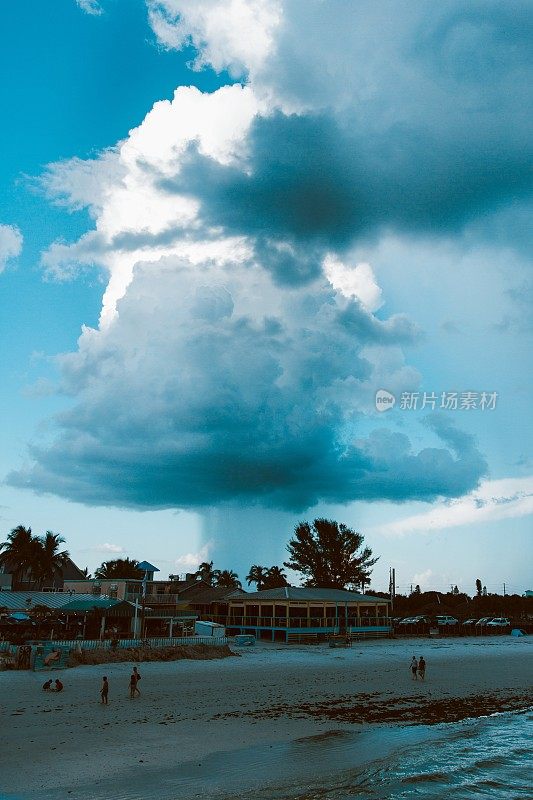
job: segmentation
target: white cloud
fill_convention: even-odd
[[[6,225],[0,224],[0,272],[2,272],[10,259],[18,257],[22,251],[23,237],[18,227],[13,225]]]
[[[431,510],[389,523],[380,528],[379,532],[386,535],[397,536],[418,532],[429,533],[468,524],[481,524],[503,519],[522,517],[533,513],[533,476],[522,478],[513,478],[483,481],[478,489],[461,498],[435,504]]]
[[[177,558],[174,563],[178,571],[194,572],[200,564],[209,560],[209,555],[213,547],[213,541],[208,541],[196,552],[187,553]]]
[[[131,280],[136,261],[150,262],[171,254],[188,258],[193,264],[208,259],[222,262],[250,255],[250,250],[239,237],[209,236],[204,230],[200,240],[194,234],[198,227],[196,202],[187,195],[162,190],[160,183],[179,174],[181,162],[190,143],[197,143],[200,152],[222,164],[230,164],[239,160],[242,139],[260,106],[250,89],[236,85],[224,87],[210,94],[204,94],[193,87],[181,87],[176,90],[173,100],[157,102],[140,125],[131,131],[127,139],[94,161],[74,159],[49,166],[43,178],[43,185],[51,198],[73,209],[88,206],[96,222],[95,229],[73,244],[55,243],[42,255],[42,263],[49,275],[61,278],[72,277],[78,265],[99,264],[109,272],[110,278],[103,300],[101,324],[109,324],[115,315],[117,302],[124,294]]]
[[[98,0],[75,0],[76,3],[81,10],[86,13],[93,16],[97,16],[103,14],[103,10]]]
[[[119,554],[125,552],[123,547],[119,545],[111,543],[104,543],[95,545],[93,549],[98,552],[108,553],[113,554]]]
[[[414,586],[418,585],[423,592],[427,587],[428,588],[432,579],[434,574],[432,570],[429,568],[421,572],[413,575],[412,582]]]
[[[382,305],[382,291],[376,282],[372,267],[368,264],[363,262],[357,264],[353,267],[348,266],[335,256],[328,255],[324,261],[324,269],[326,276],[334,288],[340,292],[346,297],[350,297],[358,299],[366,309],[372,312],[378,310]]]
[[[217,72],[227,69],[236,76],[257,70],[274,51],[274,36],[281,19],[281,3],[277,0],[196,0],[192,3],[181,0],[146,0],[149,12],[149,21],[160,43],[165,47],[179,49],[193,40],[199,51],[196,63],[198,69],[209,63]]]

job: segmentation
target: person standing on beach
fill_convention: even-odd
[[[412,675],[412,680],[417,680],[417,676],[418,664],[417,660],[415,656],[413,656],[410,666],[411,671]]]
[[[425,675],[426,663],[422,655],[419,659],[418,664],[418,673],[420,676],[423,681],[425,679]]]
[[[133,672],[132,677],[134,674],[135,678],[135,689],[134,693],[135,695],[135,691],[139,697],[140,695],[140,691],[138,687],[138,682],[140,681],[141,677],[141,676],[136,666],[133,667]]]
[[[107,676],[104,676],[102,680],[102,684],[100,693],[101,697],[101,703],[108,705],[108,694],[109,688]]]
[[[129,691],[130,689],[130,699],[134,699],[136,691],[138,691],[137,686],[137,676],[136,672],[134,668],[130,676]]]

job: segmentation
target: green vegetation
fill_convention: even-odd
[[[291,559],[283,565],[300,573],[305,577],[304,585],[310,587],[332,588],[343,589],[347,588],[364,590],[370,581],[371,569],[378,559],[372,557],[372,551],[369,547],[362,548],[364,537],[343,524],[335,521],[318,518],[311,524],[303,521],[296,526],[294,536],[287,546]]]
[[[257,565],[252,565],[246,578],[248,585],[255,582],[257,591],[281,587],[289,585],[286,578],[286,575],[283,569],[277,566],[265,567]]]
[[[95,570],[95,578],[100,579],[135,579],[139,580],[143,578],[144,572],[137,567],[139,562],[137,560],[128,558],[120,559],[120,558],[103,562],[100,567]]]
[[[32,529],[19,525],[10,532],[6,541],[0,544],[0,565],[13,576],[13,588],[41,589],[46,585],[53,584],[55,578],[59,575],[69,556],[68,550],[59,551],[59,547],[64,541],[63,537],[48,530],[44,536],[32,535]]]

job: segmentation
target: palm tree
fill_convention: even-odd
[[[116,559],[103,562],[95,571],[95,578],[102,579],[142,579],[144,573],[137,566],[139,562],[137,560],[127,557],[123,559]]]
[[[216,587],[234,588],[238,589],[242,588],[242,584],[238,579],[238,574],[231,570],[224,570],[220,571],[215,571],[219,574],[216,574]]]
[[[195,575],[200,578],[206,583],[210,586],[214,586],[216,584],[219,571],[213,569],[213,561],[208,562],[202,562],[199,566],[197,571]]]
[[[284,587],[289,585],[287,580],[285,571],[281,568],[277,566],[272,566],[267,571],[264,583],[264,589],[270,589]]]
[[[40,589],[47,582],[53,582],[56,576],[61,573],[69,556],[69,552],[65,550],[59,551],[59,545],[64,543],[65,539],[58,534],[47,531],[44,537],[36,537],[37,541],[35,547],[35,564],[33,576],[37,581]]]
[[[252,565],[250,568],[249,574],[245,577],[249,586],[252,582],[256,584],[257,591],[260,591],[262,589],[269,572],[267,568],[257,565]]]
[[[6,541],[0,544],[0,550],[4,550],[0,554],[0,565],[7,571],[11,572],[13,579],[13,588],[18,587],[25,579],[33,580],[37,565],[38,547],[36,544],[37,537],[34,537],[30,528],[19,525],[8,534]]]
[[[87,580],[90,580],[92,576],[91,575],[89,571],[89,569],[87,566],[82,570],[81,571],[82,573]]]

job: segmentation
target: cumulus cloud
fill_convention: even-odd
[[[281,3],[277,0],[210,0],[192,3],[185,3],[178,0],[146,0],[150,23],[159,41],[164,47],[179,49],[193,41],[198,50],[195,66],[198,70],[208,64],[219,72],[226,69],[237,76],[260,67],[273,49],[275,32],[281,21]]]
[[[226,503],[258,502],[269,506],[299,511],[320,501],[345,502],[356,499],[423,499],[460,494],[474,487],[486,467],[471,438],[437,418],[430,424],[439,446],[414,451],[406,434],[377,429],[365,438],[354,436],[365,396],[375,389],[375,365],[362,349],[376,347],[378,352],[416,339],[417,331],[406,318],[377,319],[355,300],[340,296],[325,279],[290,292],[274,284],[266,270],[245,264],[193,264],[170,256],[158,263],[139,263],[112,325],[100,331],[86,330],[80,339],[78,352],[62,357],[63,390],[76,398],[72,408],[58,416],[58,436],[49,447],[33,447],[34,468],[9,476],[10,483],[87,502],[138,507],[202,507]]]
[[[324,273],[334,288],[339,290],[346,297],[357,298],[366,309],[373,312],[379,309],[382,304],[382,292],[375,279],[374,273],[370,265],[363,262],[351,267],[343,263],[337,258],[327,255],[324,261]]]
[[[197,219],[198,202],[183,194],[162,192],[156,184],[165,177],[175,177],[188,146],[194,141],[200,152],[222,164],[232,163],[240,157],[243,136],[260,105],[249,88],[235,85],[224,87],[210,94],[204,94],[193,87],[181,87],[176,90],[173,100],[157,102],[138,128],[133,129],[125,140],[95,159],[85,161],[74,159],[50,165],[40,181],[51,199],[72,210],[87,207],[95,220],[95,228],[73,244],[56,242],[42,255],[42,263],[48,274],[62,279],[72,277],[79,266],[98,265],[109,273],[109,281],[104,295],[101,322],[107,325],[115,314],[116,304],[128,287],[136,261],[157,261],[162,255],[179,254],[196,263],[208,257],[214,260],[241,259],[254,249],[239,237],[221,235],[220,228],[206,229]]]
[[[196,571],[201,563],[208,561],[209,555],[213,547],[213,541],[208,541],[196,552],[190,552],[182,555],[175,559],[175,567],[179,570],[192,571]]]
[[[18,227],[13,225],[8,225],[0,224],[0,273],[4,270],[9,260],[18,257],[22,251],[23,237]]]
[[[530,77],[532,36],[527,5],[504,6],[491,0],[467,8],[457,0],[447,0],[436,10],[425,2],[377,4],[368,0],[356,4],[344,1],[271,4],[276,20],[269,25],[257,14],[254,24],[265,33],[260,59],[243,53],[241,37],[226,37],[215,23],[228,6],[223,0],[198,0],[193,14],[184,0],[162,0],[156,4],[174,18],[181,34],[172,46],[181,47],[187,36],[198,49],[200,62],[211,64],[217,71],[239,62],[256,96],[266,98],[271,115],[255,119],[248,141],[249,156],[246,169],[222,167],[199,158],[186,176],[194,181],[205,213],[234,229],[276,230],[296,236],[328,237],[339,245],[360,236],[379,233],[383,229],[445,233],[487,223],[487,214],[498,215],[511,203],[515,220],[532,194],[531,158],[532,154],[531,85]]]
[[[162,45],[179,48],[192,41],[198,52],[197,63],[242,74],[245,82],[206,93],[180,86],[171,101],[160,101],[125,139],[93,160],[73,159],[48,166],[41,182],[51,199],[72,210],[87,207],[95,226],[75,243],[55,242],[41,258],[48,273],[64,279],[81,267],[95,264],[108,275],[98,330],[84,329],[76,352],[61,356],[62,391],[72,396],[71,408],[56,417],[55,439],[32,445],[33,465],[10,476],[10,483],[84,502],[146,508],[203,508],[220,504],[260,503],[268,507],[300,511],[318,502],[452,498],[473,490],[487,467],[472,438],[439,417],[430,417],[417,448],[403,431],[372,427],[370,400],[381,386],[397,391],[417,389],[421,376],[406,362],[405,349],[419,342],[422,332],[404,313],[384,314],[382,293],[368,259],[348,256],[355,243],[375,243],[386,232],[445,234],[529,191],[530,172],[524,168],[532,146],[524,114],[510,132],[509,119],[521,99],[508,88],[521,77],[521,41],[516,30],[513,65],[497,74],[480,107],[475,64],[464,78],[442,67],[443,81],[435,80],[432,51],[424,41],[442,41],[469,52],[442,22],[459,6],[450,2],[437,15],[424,4],[400,5],[338,2],[333,16],[322,2],[297,3],[149,0],[149,18]],[[488,36],[477,9],[453,30]],[[505,91],[505,114],[491,97]],[[502,11],[496,24],[506,32],[510,19]],[[396,9],[397,26],[389,20],[389,6]],[[493,25],[491,36],[505,52]]]

